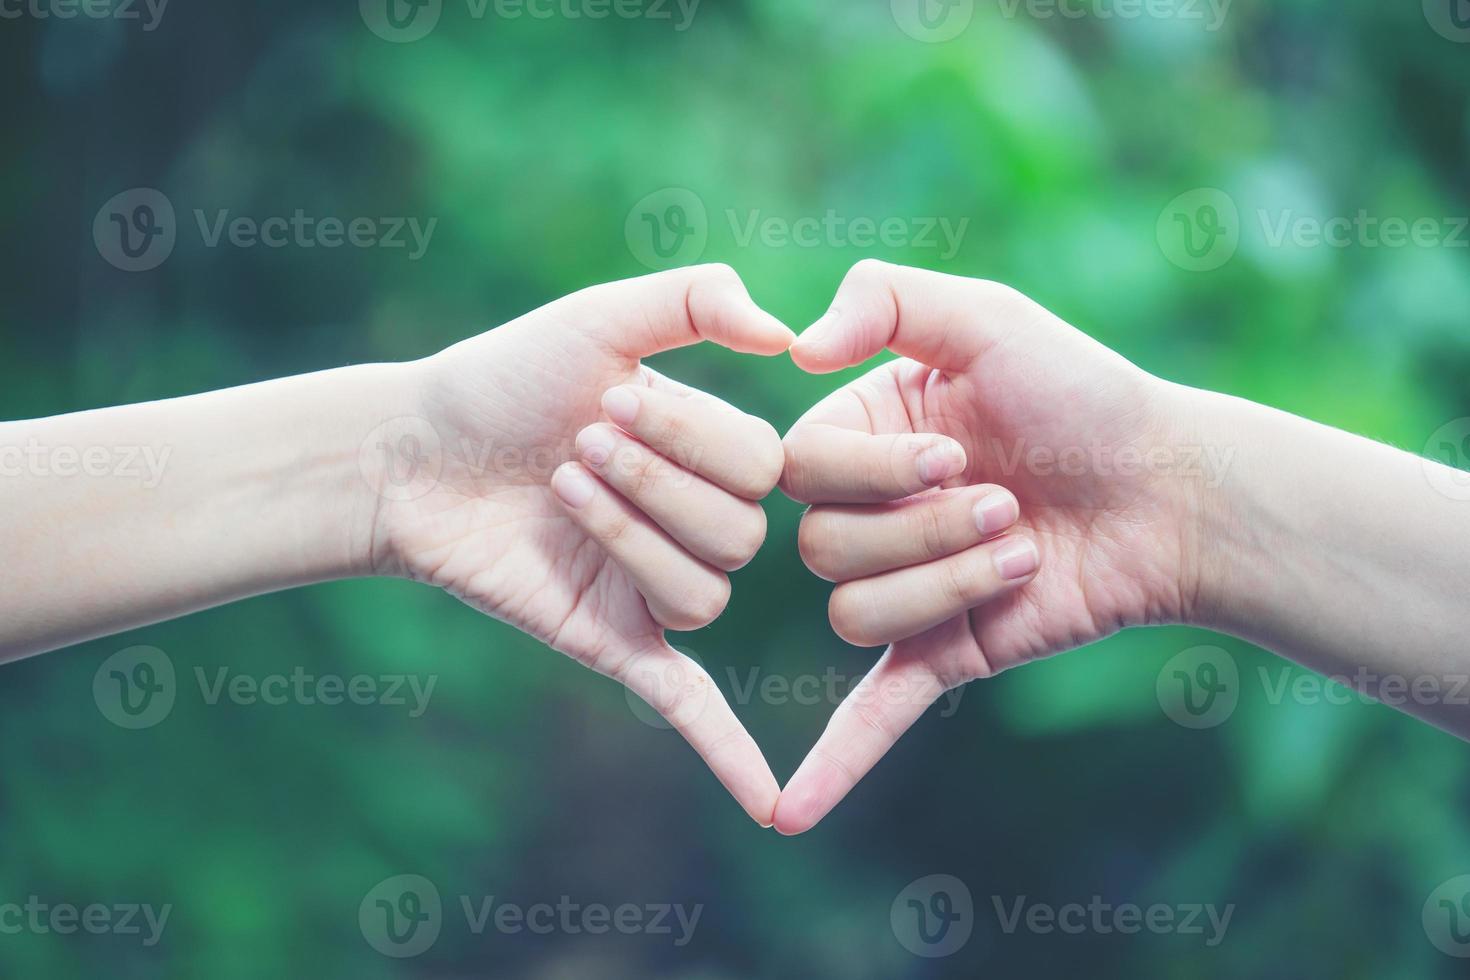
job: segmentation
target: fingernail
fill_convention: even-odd
[[[613,435],[603,426],[592,426],[582,430],[577,439],[577,449],[582,460],[594,468],[601,468],[610,457],[614,449]]]
[[[1039,566],[1039,555],[1035,543],[1028,539],[1019,539],[1003,546],[994,553],[993,558],[997,571],[1003,581],[1017,581],[1034,573]]]
[[[1019,504],[1009,492],[993,491],[981,499],[974,507],[973,516],[975,523],[982,534],[989,535],[995,534],[1009,527],[1019,519]]]
[[[944,439],[923,450],[916,458],[915,463],[918,476],[926,485],[935,486],[960,473],[965,465],[965,455],[962,448],[954,440]]]
[[[636,394],[627,387],[615,387],[604,394],[602,401],[602,407],[611,420],[620,425],[626,426],[632,424],[636,418],[641,404]]]
[[[590,502],[596,490],[590,476],[579,467],[574,465],[561,467],[553,476],[552,483],[553,490],[566,505],[573,509],[580,509]]]

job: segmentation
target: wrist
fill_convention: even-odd
[[[420,394],[420,362],[357,365],[317,375],[308,413],[309,442],[315,444],[317,477],[308,482],[319,527],[324,530],[320,546],[333,564],[328,578],[353,578],[389,573],[394,565],[390,538],[382,532],[386,522],[385,511],[420,488],[438,457],[438,441],[422,412]]]
[[[1202,462],[1198,473],[1179,484],[1182,623],[1232,633],[1241,619],[1247,579],[1262,563],[1249,557],[1261,554],[1263,545],[1251,540],[1266,524],[1266,517],[1257,513],[1252,472],[1257,454],[1270,432],[1252,430],[1252,412],[1261,407],[1217,392],[1172,385],[1174,416],[1181,432],[1179,437]]]

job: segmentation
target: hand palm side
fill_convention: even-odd
[[[572,517],[550,487],[553,471],[574,456],[578,432],[603,418],[602,395],[620,385],[651,385],[666,391],[678,388],[640,364],[640,357],[707,339],[737,351],[770,355],[784,351],[793,339],[789,331],[756,307],[731,269],[709,265],[592,287],[424,361],[412,417],[400,421],[401,433],[389,432],[388,445],[411,450],[409,493],[389,492],[379,509],[375,557],[379,570],[434,584],[636,691],[684,735],[755,821],[768,825],[779,789],[757,747],[702,668],[672,649],[632,576]]]
[[[1021,503],[1020,527],[1029,529],[1042,555],[1041,571],[1027,587],[897,645],[918,648],[943,662],[942,676],[960,682],[1098,639],[1128,625],[1175,620],[1180,616],[1180,518],[1153,477],[1141,472],[1146,449],[1158,442],[1149,394],[1130,366],[1080,334],[1068,336],[1045,330],[1010,336],[963,374],[947,375],[905,357],[879,367],[850,389],[876,434],[937,433],[956,439],[967,452],[968,468],[945,487],[993,483],[1010,489]]]
[[[1007,533],[1036,543],[1035,576],[1013,590],[994,590],[979,604],[954,600],[988,591],[970,580],[925,579],[942,608],[969,610],[893,643],[830,719],[827,728],[782,793],[774,823],[783,834],[803,833],[821,820],[944,690],[1023,662],[1092,641],[1129,624],[1179,619],[1192,600],[1186,513],[1191,494],[1166,471],[1142,464],[1156,446],[1173,447],[1179,424],[1160,411],[1162,384],[1012,290],[990,283],[865,261],[850,271],[825,317],[803,334],[791,352],[800,367],[819,374],[855,365],[887,348],[902,356],[869,372],[815,406],[787,435],[787,480],[793,494],[816,505],[830,530],[833,513],[854,500],[890,499],[925,481],[911,440],[885,438],[913,433],[948,435],[965,451],[965,466],[943,489],[993,483],[1009,490],[1019,501],[1019,523]],[[974,567],[942,560],[908,567],[974,576]],[[937,551],[947,531],[918,525],[917,532],[934,538],[906,552]],[[903,593],[890,591],[871,599],[890,619]],[[867,450],[839,432],[875,437]],[[826,441],[850,447],[849,454],[820,451]],[[852,627],[851,608],[841,607],[841,624]],[[841,548],[844,542],[827,537],[821,548]]]
[[[601,417],[600,396],[611,387],[645,380],[639,361],[603,346],[585,323],[579,327],[553,306],[444,352],[423,408],[442,442],[442,470],[434,490],[416,502],[414,529],[401,546],[411,576],[435,585],[600,671],[616,674],[619,665],[605,658],[632,650],[663,634],[629,577],[558,505],[547,482],[556,466],[572,457],[576,433]]]

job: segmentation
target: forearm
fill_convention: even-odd
[[[1433,488],[1425,470],[1440,465],[1384,445],[1241,400],[1208,393],[1189,392],[1205,443],[1233,454],[1220,487],[1200,491],[1196,618],[1200,624],[1246,638],[1332,677],[1337,677],[1465,737],[1470,737],[1470,706],[1450,702],[1464,699],[1463,680],[1470,669],[1470,503],[1454,500]]]
[[[0,661],[32,654],[256,594],[368,572],[376,495],[359,470],[359,448],[379,421],[393,416],[402,367],[369,364],[181,398],[0,425],[0,535],[7,558],[0,565]]]

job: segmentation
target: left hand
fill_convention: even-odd
[[[770,355],[784,352],[795,337],[753,303],[736,274],[727,267],[703,265],[585,289],[418,364],[406,434],[438,448],[425,453],[423,485],[402,494],[389,487],[375,522],[374,570],[431,583],[630,687],[681,732],[755,821],[770,826],[779,788],[761,753],[703,669],[668,645],[664,630],[696,630],[719,616],[731,592],[726,573],[749,562],[764,538],[767,523],[758,501],[774,488],[784,460],[779,436],[769,424],[656,373],[639,362],[646,355],[707,340],[741,352]]]

